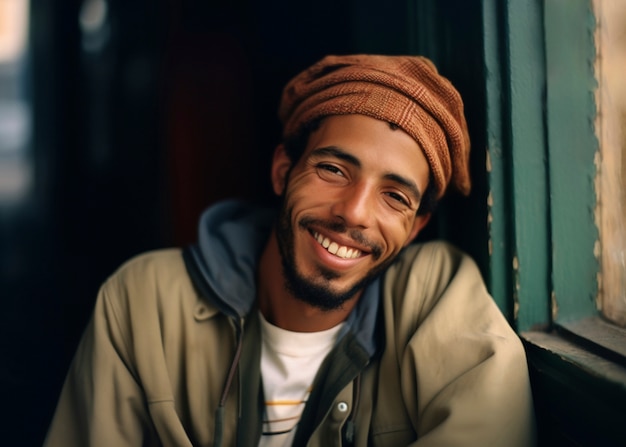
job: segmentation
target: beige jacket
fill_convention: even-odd
[[[344,336],[315,380],[321,394],[309,401],[295,445],[326,447],[353,444],[357,446],[528,446],[534,443],[534,418],[525,355],[521,344],[486,291],[479,272],[472,260],[444,242],[410,246],[383,277],[380,329],[383,348],[373,358],[363,358],[350,336]],[[102,286],[93,315],[71,367],[46,440],[45,446],[213,446],[216,428],[216,413],[236,348],[237,324],[200,297],[190,278],[179,249],[147,253],[128,262]],[[241,357],[223,404],[222,446],[255,446],[258,442],[260,412],[259,341],[256,312],[251,312],[245,327]],[[357,377],[337,389],[336,385],[347,373]]]

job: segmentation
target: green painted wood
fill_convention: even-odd
[[[547,74],[547,113],[551,196],[552,200],[553,275],[556,321],[568,321],[595,314],[596,278],[598,263],[594,255],[594,245],[598,235],[594,220],[595,197],[594,186],[595,169],[594,158],[598,145],[594,131],[595,109],[594,92],[596,85],[593,70],[595,52],[593,35],[594,29],[594,20],[589,0],[552,0],[545,2],[545,19]]]
[[[511,298],[512,284],[511,280],[512,262],[510,229],[511,229],[508,171],[508,149],[505,145],[503,130],[505,120],[503,116],[503,81],[502,58],[503,54],[502,23],[498,10],[499,0],[484,0],[482,5],[483,23],[483,47],[485,66],[486,102],[485,106],[486,120],[486,148],[487,156],[486,167],[489,192],[487,199],[488,209],[487,224],[488,230],[489,272],[487,276],[488,288],[501,309],[510,321],[514,321],[514,304]]]
[[[546,133],[543,113],[545,80],[545,70],[543,49],[542,2],[509,0],[504,7],[505,32],[507,45],[504,66],[508,69],[504,92],[506,103],[504,115],[508,120],[504,122],[504,140],[510,151],[510,164],[503,174],[508,177],[510,184],[511,203],[510,212],[513,219],[511,263],[513,271],[512,292],[514,303],[518,307],[517,324],[519,331],[545,325],[549,322],[548,302],[551,288],[549,257],[550,235],[550,220],[547,177],[545,137]]]

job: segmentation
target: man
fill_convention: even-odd
[[[241,446],[394,446],[417,445],[523,446],[533,443],[533,410],[524,352],[520,342],[491,299],[472,260],[445,243],[409,244],[430,219],[433,206],[451,184],[463,193],[469,193],[469,140],[460,96],[427,59],[417,56],[328,56],[293,79],[284,89],[279,113],[284,126],[284,141],[275,151],[271,171],[272,187],[283,199],[278,215],[236,202],[221,203],[207,210],[200,221],[198,244],[184,251],[170,250],[144,254],[126,264],[102,286],[93,315],[69,373],[45,444],[52,446],[92,445]]]

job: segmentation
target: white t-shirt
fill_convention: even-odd
[[[321,363],[334,345],[343,323],[325,331],[308,333],[288,331],[268,323],[260,312],[262,340],[261,369],[265,400],[265,411],[262,428],[262,434],[259,447],[282,447],[291,446],[303,409],[312,389],[312,383]]]

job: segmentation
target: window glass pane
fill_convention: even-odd
[[[594,0],[594,9],[597,21],[596,32],[596,74],[598,81],[597,96],[596,100],[598,109],[596,128],[600,149],[598,160],[599,174],[596,181],[596,189],[598,196],[597,218],[600,235],[599,253],[601,268],[599,279],[598,306],[604,316],[615,323],[626,326],[626,154],[626,2],[621,0]]]

